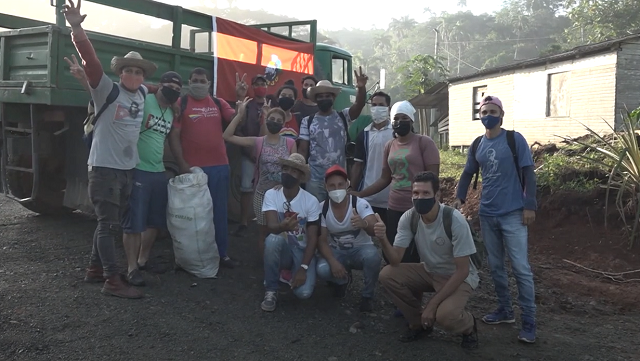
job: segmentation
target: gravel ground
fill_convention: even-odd
[[[538,344],[522,345],[516,341],[517,325],[490,326],[479,324],[480,349],[473,352],[465,352],[459,347],[460,338],[436,332],[428,339],[403,345],[395,340],[403,328],[402,320],[391,318],[392,307],[384,295],[379,294],[374,315],[362,315],[357,312],[358,291],[362,284],[361,273],[356,272],[356,283],[346,300],[338,301],[331,298],[329,289],[319,282],[311,300],[299,301],[282,286],[277,311],[269,314],[259,310],[263,294],[260,259],[255,249],[255,233],[242,239],[233,238],[230,253],[242,262],[242,268],[221,271],[217,280],[201,280],[182,272],[174,273],[171,240],[159,240],[152,253],[157,272],[144,273],[149,286],[144,288],[146,299],[126,300],[101,295],[99,285],[86,285],[82,281],[90,250],[95,221],[81,214],[57,218],[37,216],[0,195],[0,360],[336,360],[562,360],[639,360],[640,356],[637,333],[640,328],[640,315],[620,312],[617,308],[592,299],[564,294],[538,278],[537,291],[542,301],[539,307]],[[477,317],[495,307],[490,278],[484,272],[482,285],[470,302],[470,308]],[[118,244],[120,259],[124,261],[121,244]]]

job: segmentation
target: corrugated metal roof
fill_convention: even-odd
[[[576,47],[566,52],[548,56],[536,58],[518,62],[504,66],[486,69],[471,74],[449,78],[447,82],[452,83],[468,80],[475,78],[523,68],[533,67],[550,63],[564,61],[587,55],[592,55],[610,51],[621,43],[635,39],[640,38],[640,33],[636,33],[625,37],[609,40],[598,43],[585,45]]]

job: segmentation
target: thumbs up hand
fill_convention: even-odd
[[[377,238],[381,239],[386,238],[386,226],[378,213],[375,214],[376,220],[376,222],[374,226],[374,233]]]
[[[357,212],[356,208],[353,208],[352,211],[351,223],[354,228],[358,229],[362,229],[367,227],[367,225],[365,221],[363,221],[363,220]]]

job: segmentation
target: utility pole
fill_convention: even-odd
[[[437,65],[439,50],[439,33],[438,29],[434,28],[432,30],[434,31],[435,35],[434,57],[436,61],[436,67],[434,67],[434,80],[438,81],[437,72]]]

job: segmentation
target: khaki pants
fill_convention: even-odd
[[[449,277],[428,273],[422,263],[404,263],[397,266],[387,265],[380,273],[379,279],[384,289],[391,295],[393,302],[412,326],[422,326],[421,318],[422,312],[421,301],[423,292],[437,292],[444,286]],[[439,327],[452,334],[461,334],[471,332],[474,323],[473,316],[464,309],[473,289],[464,281],[456,291],[439,305],[436,314],[436,322]]]

